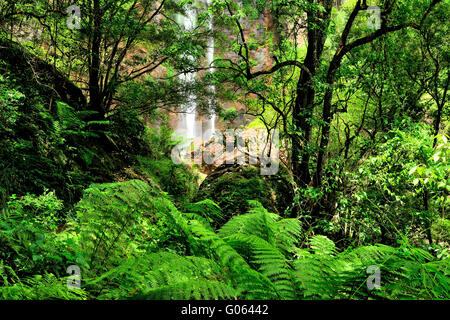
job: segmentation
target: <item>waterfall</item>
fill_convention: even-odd
[[[183,131],[183,136],[188,139],[192,140],[199,134],[196,129],[196,112],[197,106],[196,99],[196,95],[192,93],[187,98],[187,102],[182,105],[182,110],[185,112],[180,114],[179,127]],[[216,117],[214,109],[213,110],[214,105],[215,85],[213,84],[208,86],[209,91],[211,92],[213,96],[208,102],[210,115],[209,116],[207,128],[204,128],[202,138],[206,141],[212,137],[215,131],[215,123]],[[179,15],[177,18],[178,22],[183,26],[186,32],[192,31],[196,26],[197,12],[195,6],[187,6],[186,9],[185,15]],[[215,71],[212,66],[214,58],[214,50],[215,42],[214,37],[211,33],[207,40],[206,61],[210,72]],[[190,72],[182,75],[181,80],[187,84],[194,82],[197,75],[196,72]],[[213,29],[213,19],[212,15],[208,19],[208,28],[212,33]],[[211,6],[212,0],[206,0],[207,7]],[[206,133],[210,133],[207,136]]]
[[[209,128],[211,135],[204,140],[208,140],[214,135],[215,129],[215,120],[216,116],[213,107],[214,105],[215,85],[213,84],[209,86],[209,89],[213,95],[213,97],[210,101],[209,106],[210,104],[210,113]],[[215,45],[214,40],[214,36],[211,34],[207,40],[207,48],[206,59],[208,67],[210,67],[209,72],[213,73],[214,69],[212,65],[214,58],[214,47]],[[208,27],[210,32],[212,33],[213,29],[213,17],[211,14],[208,20]],[[212,0],[207,0],[207,7],[210,7]]]
[[[187,98],[187,103],[182,106],[186,113],[182,113],[180,119],[182,129],[185,128],[185,137],[189,139],[195,138],[196,132],[195,133],[196,113],[196,98],[195,94],[189,94]],[[192,31],[195,27],[197,15],[196,9],[190,6],[186,7],[186,15],[181,15],[179,18],[181,23],[187,32]],[[191,72],[183,74],[182,78],[185,83],[191,83],[195,80],[196,76],[196,72]],[[191,55],[188,58],[192,59]]]

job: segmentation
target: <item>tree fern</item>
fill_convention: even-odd
[[[276,227],[276,221],[279,217],[273,213],[269,213],[258,201],[250,201],[252,207],[247,214],[234,217],[225,224],[218,232],[221,237],[225,237],[237,233],[257,236],[273,244]]]
[[[253,268],[268,278],[273,283],[278,299],[295,299],[295,290],[292,275],[292,269],[286,258],[278,249],[261,238],[251,235],[237,234],[224,238],[225,242],[232,247],[248,261]]]
[[[139,232],[140,225],[144,216],[151,216],[150,212],[143,210],[146,205],[146,200],[150,200],[148,195],[153,191],[150,186],[141,181],[136,180],[132,180],[122,183],[115,183],[98,185],[94,185],[85,191],[83,199],[78,203],[77,207],[80,224],[80,234],[85,254],[90,264],[104,265],[108,259],[108,256],[119,250],[125,250],[131,239],[134,239]]]
[[[217,259],[219,264],[225,268],[233,286],[237,291],[239,296],[248,299],[276,299],[277,297],[275,288],[272,282],[264,275],[251,268],[240,254],[216,234],[212,231],[206,228],[200,223],[196,221],[191,221],[191,229],[194,235],[198,237],[199,241],[203,243],[205,250],[213,259]]]
[[[333,256],[336,254],[337,250],[335,245],[333,241],[332,241],[326,237],[321,235],[316,235],[311,238],[309,244],[311,248],[312,251],[317,255]]]
[[[433,257],[423,250],[403,246],[398,248],[381,245],[360,247],[340,253],[337,253],[330,240],[320,236],[315,236],[310,242],[312,247],[310,254],[303,254],[295,261],[295,274],[298,291],[306,298],[315,299],[358,299],[377,298],[400,299],[449,299],[449,261],[447,260],[429,262]],[[381,285],[379,289],[369,290],[366,283],[369,276],[366,269],[370,266],[380,267]]]
[[[139,180],[131,180],[126,182],[94,185],[85,191],[84,196],[77,206],[78,215],[80,223],[80,231],[81,241],[87,260],[91,266],[98,266],[104,268],[108,268],[115,265],[121,260],[121,256],[126,255],[131,242],[140,245],[142,250],[154,243],[153,248],[158,246],[157,241],[169,230],[174,237],[185,240],[191,250],[195,251],[195,244],[194,240],[188,240],[193,236],[187,231],[186,221],[170,201],[164,197],[163,193],[157,188]],[[155,225],[161,225],[161,232],[155,230]],[[139,250],[139,247],[132,250]]]
[[[103,299],[207,299],[217,299],[232,298],[236,295],[234,289],[226,284],[221,274],[221,269],[214,261],[201,257],[185,257],[169,252],[160,252],[158,253],[145,254],[137,258],[132,259],[89,282],[88,285],[94,287],[100,284],[103,292],[98,298]]]
[[[280,219],[278,215],[268,212],[258,201],[250,201],[252,207],[247,214],[236,216],[226,223],[222,228],[218,230],[218,234],[222,237],[229,236],[235,234],[254,235],[264,240],[273,245],[275,245],[283,251],[292,252],[301,235],[301,226],[298,219]]]
[[[201,279],[199,280],[190,280],[173,284],[150,289],[143,292],[135,296],[136,299],[150,299],[165,300],[174,299],[178,300],[182,299],[186,300],[193,299],[201,300],[222,299],[230,299],[234,298],[236,294],[234,289],[227,285],[218,281]]]
[[[201,220],[206,221],[210,224],[217,225],[223,222],[224,217],[220,208],[216,203],[209,199],[207,199],[194,203],[185,205],[185,211],[196,215],[196,218]],[[194,217],[192,214],[191,217]]]

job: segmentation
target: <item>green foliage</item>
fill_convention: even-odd
[[[343,180],[343,187],[337,195],[337,209],[333,218],[329,223],[328,228],[334,232],[338,232],[356,240],[357,244],[379,242],[394,244],[403,234],[416,242],[420,244],[420,239],[429,238],[429,232],[432,222],[440,216],[447,217],[446,208],[448,204],[447,188],[449,177],[447,157],[448,146],[441,137],[439,147],[433,150],[433,137],[429,135],[429,128],[404,120],[402,124],[403,128],[394,130],[382,137],[372,156],[363,161],[356,172],[346,172],[338,178]]]
[[[79,263],[73,240],[64,233],[56,234],[56,230],[59,226],[58,212],[62,208],[61,201],[56,198],[53,193],[45,193],[39,197],[27,196],[17,199],[12,197],[7,207],[2,210],[0,218],[0,263],[5,265],[12,274],[4,273],[3,283],[7,285],[9,277],[26,277],[34,275],[40,272],[47,272],[59,275],[64,273],[66,264]]]
[[[197,189],[198,176],[194,172],[192,168],[184,164],[176,164],[170,158],[173,147],[177,145],[180,141],[174,140],[173,135],[173,130],[165,126],[161,126],[158,131],[146,128],[141,140],[145,145],[146,153],[136,156],[137,160],[136,171],[140,173],[144,176],[154,181],[172,198],[178,203],[184,203],[192,199]]]
[[[194,194],[197,189],[197,176],[193,173],[192,169],[184,164],[176,164],[170,159],[166,158],[156,159],[152,159],[148,157],[144,157],[138,156],[138,161],[139,163],[138,170],[146,176],[155,180],[161,187],[165,191],[177,201],[180,202],[188,201],[192,199]]]
[[[38,197],[33,195],[28,194],[18,199],[13,195],[8,203],[7,211],[14,211],[14,214],[23,218],[33,220],[39,223],[43,229],[54,231],[58,228],[58,223],[63,217],[63,202],[57,198],[54,192],[47,191]]]
[[[12,128],[20,115],[18,106],[20,106],[24,99],[25,95],[19,91],[10,87],[9,81],[0,73],[0,107],[1,105],[0,114],[0,120],[1,118],[0,128],[2,135],[8,133],[12,133]]]
[[[76,206],[78,214],[81,242],[86,261],[90,267],[95,269],[99,268],[103,269],[110,267],[121,260],[123,256],[131,255],[136,251],[143,250],[143,248],[155,246],[157,242],[164,239],[157,236],[161,231],[150,223],[157,218],[156,214],[160,207],[171,203],[165,203],[161,192],[140,180],[131,180],[126,182],[94,185],[85,191],[83,198]]]
[[[298,288],[305,298],[312,299],[375,299],[379,298],[396,299],[449,299],[449,260],[433,261],[433,256],[422,250],[404,246],[397,248],[381,245],[374,246],[363,246],[340,253],[324,254],[311,254],[311,252],[303,252],[295,262],[295,272]],[[370,290],[366,284],[369,274],[366,272],[369,266],[380,267],[381,287]],[[311,247],[315,247],[314,251],[325,252],[329,250],[330,242],[321,237],[319,241],[313,237],[311,241]]]
[[[430,192],[432,197],[438,208],[437,211],[444,217],[446,214],[445,209],[450,203],[450,199],[446,196],[450,191],[450,165],[448,161],[450,154],[450,143],[446,135],[437,135],[436,140],[437,144],[429,158],[410,169],[409,174],[415,178],[412,182],[415,187],[416,187],[415,192],[419,195],[424,192]]]
[[[234,248],[257,270],[270,279],[276,290],[278,298],[289,299],[293,299],[296,297],[293,288],[292,281],[290,260],[301,235],[301,228],[298,219],[280,219],[277,215],[269,213],[257,202],[251,202],[253,207],[249,213],[235,217],[225,224],[218,232],[221,237]]]
[[[449,243],[450,239],[450,220],[441,218],[438,219],[434,221],[432,226],[431,231],[433,238],[437,243],[442,242]]]
[[[88,285],[102,285],[102,294],[97,298],[102,299],[222,299],[235,297],[234,290],[223,282],[219,266],[211,260],[202,257],[188,256],[184,257],[173,253],[163,251],[156,253],[146,254],[130,260],[100,276]]]
[[[220,236],[225,237],[235,234],[251,235],[259,237],[277,248],[284,253],[292,253],[296,244],[300,239],[302,229],[298,219],[281,219],[278,215],[268,212],[258,201],[249,201],[251,208],[249,213],[239,216],[234,217],[225,224],[218,232]]]
[[[38,275],[31,278],[24,279],[23,281],[18,278],[14,279],[11,284],[6,284],[0,288],[0,299],[3,300],[85,300],[88,298],[88,294],[82,289],[68,289],[66,283],[61,279],[59,279],[52,274],[45,274],[44,276]],[[3,266],[0,264],[0,277],[3,277]]]
[[[367,12],[357,7],[363,1],[349,1],[335,6],[333,1],[211,1],[209,9],[194,1],[104,0],[81,1],[81,30],[67,28],[66,1],[0,1],[0,299],[439,299],[450,299],[450,222],[447,209],[450,202],[448,72],[448,1],[398,1],[390,8],[391,1],[382,1],[382,32],[367,29]],[[197,168],[173,163],[169,155],[178,142],[166,124],[171,112],[189,104],[195,98],[197,114],[214,113],[226,122],[218,127],[242,125],[281,131],[280,173],[262,177],[258,166],[222,166],[213,170],[198,189]],[[82,267],[82,290],[71,290],[66,286],[68,265]],[[185,30],[186,5],[199,6],[195,28]],[[380,269],[381,287],[372,289],[367,284],[374,269]],[[206,68],[192,81],[185,81],[178,75]],[[211,48],[214,39],[213,65],[205,66],[205,55]]]
[[[221,208],[215,203],[211,199],[207,199],[194,203],[188,203],[184,208],[185,213],[184,215],[191,219],[194,219],[206,222],[206,225],[216,226],[222,223],[224,219]]]
[[[334,242],[324,236],[318,235],[313,237],[312,237],[310,241],[310,247],[314,254],[318,255],[327,256],[332,256],[336,254],[336,248]]]
[[[229,122],[233,122],[238,116],[238,111],[234,108],[230,108],[222,112],[221,116],[223,119],[223,121]]]
[[[140,113],[135,109],[128,108],[125,106],[119,106],[108,118],[110,124],[107,135],[114,142],[115,146],[125,154],[140,153],[145,153],[146,151],[145,136],[146,128],[140,118]]]
[[[96,161],[86,162],[86,154],[95,155],[88,143],[89,139],[96,136],[95,132],[91,132],[88,127],[91,123],[85,119],[89,112],[76,110],[65,102],[57,100],[59,98],[65,101],[73,95],[68,82],[64,92],[67,97],[58,97],[51,89],[50,79],[35,80],[35,70],[29,67],[28,53],[8,42],[4,42],[0,39],[3,48],[1,53],[0,70],[0,124],[1,139],[0,144],[0,202],[3,207],[11,194],[24,195],[28,193],[41,194],[45,188],[55,191],[58,196],[69,203],[75,202],[81,191],[92,181],[92,176],[80,169]],[[57,77],[63,77],[56,72],[51,75]],[[38,67],[45,70],[45,64]]]
[[[172,129],[164,125],[157,131],[147,128],[146,129],[144,138],[148,146],[152,158],[155,159],[170,158],[173,147],[174,147],[181,142],[173,139],[173,129]]]
[[[324,236],[315,236],[309,239],[309,249],[299,247],[303,232],[298,219],[282,219],[277,215],[269,212],[257,201],[250,202],[250,212],[231,219],[216,232],[209,226],[209,221],[221,216],[219,207],[209,200],[187,205],[188,213],[181,214],[158,188],[139,180],[131,180],[126,182],[94,185],[85,191],[83,198],[76,207],[78,215],[73,228],[64,231],[62,236],[37,229],[38,224],[19,219],[14,228],[12,216],[5,216],[2,221],[2,247],[12,249],[2,250],[0,269],[3,285],[0,291],[2,297],[12,299],[30,298],[67,299],[210,299],[337,299],[407,298],[418,299],[429,298],[448,299],[449,259],[437,260],[426,251],[405,246],[395,248],[383,245],[360,247],[339,253],[333,242]],[[83,266],[83,289],[69,291],[64,285],[61,267],[75,264]],[[28,196],[20,200],[28,205],[19,206],[14,199],[10,202],[16,213],[26,210],[51,210],[56,200],[46,193],[39,201]],[[373,265],[381,267],[382,287],[372,292],[366,288],[367,268]],[[37,237],[27,253],[25,243],[38,232],[42,232],[43,238]],[[63,259],[51,256],[52,250],[66,253]],[[29,263],[29,255],[37,262],[33,265]],[[13,257],[14,248],[19,249]],[[28,213],[28,220],[34,216]]]
[[[237,291],[239,296],[249,299],[268,299],[277,297],[274,286],[268,278],[262,274],[252,269],[238,252],[213,232],[194,220],[191,229],[194,235],[198,237],[200,241],[203,245],[208,255],[218,262],[226,271],[233,285]]]

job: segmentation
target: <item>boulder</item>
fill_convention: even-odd
[[[268,210],[283,216],[286,210],[292,202],[294,197],[292,185],[290,177],[286,169],[281,166],[279,171],[276,175],[266,176],[260,175],[260,167],[250,165],[224,164],[217,168],[210,174],[205,179],[200,186],[197,194],[195,200],[200,201],[206,199],[210,199],[217,203],[223,211],[224,216],[227,220],[233,216],[243,214],[247,212],[249,208],[248,200],[257,200]]]

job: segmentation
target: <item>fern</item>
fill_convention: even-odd
[[[77,111],[69,105],[61,101],[57,101],[56,106],[56,110],[57,120],[53,122],[54,129],[56,133],[62,133],[68,136],[93,137],[98,137],[97,133],[86,130],[88,126],[94,126],[108,125],[110,121],[85,121],[85,119],[93,114],[98,113],[94,111]]]
[[[156,188],[140,180],[131,180],[126,182],[94,185],[85,191],[83,199],[78,203],[77,208],[80,225],[79,231],[86,259],[92,267],[97,268],[107,269],[119,263],[127,253],[128,249],[132,251],[129,255],[138,254],[140,249],[144,249],[153,243],[153,248],[158,246],[158,240],[168,229],[173,231],[171,236],[183,239],[195,253],[195,243],[187,229],[186,221],[170,201]],[[158,223],[162,231],[157,231],[152,225]],[[141,247],[130,247],[131,242]]]
[[[146,254],[126,262],[88,283],[91,286],[101,284],[104,292],[97,298],[102,299],[189,299],[193,298],[202,299],[220,299],[235,297],[235,291],[225,283],[220,273],[220,268],[214,261],[201,257],[184,257],[168,252],[160,252],[158,253]]]
[[[277,247],[282,253],[286,255],[290,255],[294,254],[299,241],[302,237],[302,228],[300,223],[298,219],[282,219],[277,221],[275,225],[274,239]]]
[[[84,251],[90,264],[101,266],[105,265],[110,255],[119,250],[125,250],[132,239],[135,239],[144,215],[151,215],[143,210],[145,206],[145,200],[149,200],[149,195],[152,191],[150,186],[141,181],[136,180],[132,180],[122,183],[115,183],[98,185],[94,185],[85,191],[83,199],[78,203],[77,207],[80,224],[80,234],[82,241]]]
[[[399,299],[449,299],[449,260],[435,261],[429,262],[433,257],[423,250],[405,247],[395,248],[383,245],[365,246],[343,252],[337,253],[334,246],[330,240],[322,236],[316,236],[311,239],[311,250],[310,254],[303,253],[295,263],[295,272],[297,289],[305,298],[316,299],[361,299],[376,298]],[[367,268],[372,265],[380,267],[381,283],[381,289],[368,290],[366,283],[368,278]]]
[[[82,289],[69,289],[66,284],[65,279],[58,279],[54,274],[45,274],[44,276],[38,275],[22,280],[18,280],[13,283],[12,284],[0,287],[0,300],[57,300],[85,300],[90,296]]]
[[[313,252],[317,255],[333,256],[337,253],[336,247],[333,241],[324,236],[319,235],[313,236],[310,241],[310,246]]]
[[[217,259],[220,265],[226,269],[234,288],[237,290],[239,296],[248,299],[276,299],[277,297],[275,288],[272,282],[265,276],[250,267],[240,254],[216,234],[212,231],[206,228],[200,223],[196,221],[191,221],[191,230],[204,245],[205,250],[213,259]]]
[[[273,283],[278,299],[295,299],[295,293],[292,275],[292,268],[287,261],[286,257],[275,247],[270,244],[266,241],[258,237],[239,234],[237,234],[224,238],[225,242],[232,247],[250,262],[250,265],[256,270],[268,278]]]
[[[270,213],[257,201],[251,201],[251,210],[246,214],[234,217],[223,226],[217,233],[225,240],[225,242],[238,251],[250,265],[254,269],[271,281],[277,299],[292,299],[296,298],[291,262],[295,248],[301,235],[301,225],[297,219],[282,219],[277,215]]]
[[[282,219],[277,215],[270,213],[257,202],[253,202],[249,213],[234,217],[216,232],[209,222],[220,216],[220,210],[213,202],[205,201],[186,206],[183,214],[157,189],[141,181],[134,180],[126,182],[91,186],[78,206],[81,227],[80,234],[85,251],[95,264],[103,267],[106,272],[99,276],[96,272],[87,275],[86,288],[100,299],[315,299],[398,299],[402,298],[423,299],[431,298],[449,299],[449,260],[435,261],[433,256],[423,250],[404,246],[397,248],[381,245],[368,246],[339,252],[333,242],[325,236],[318,235],[309,239],[308,247],[300,249],[296,247],[302,235],[301,225],[297,219]],[[164,222],[171,236],[180,240],[186,245],[188,256],[166,251],[155,253],[150,251],[158,250],[158,246],[146,246],[150,224]],[[369,290],[366,283],[369,276],[366,271],[370,265],[380,266],[382,281],[381,289]],[[119,251],[121,256],[108,257],[112,251]],[[127,251],[130,242],[139,245]]]
[[[218,232],[221,237],[225,237],[236,234],[253,235],[262,239],[286,252],[293,252],[295,245],[299,241],[301,234],[301,226],[298,219],[280,219],[278,215],[268,212],[258,201],[250,201],[252,207],[248,213],[240,216],[235,216],[222,227]]]
[[[217,225],[223,222],[224,217],[220,208],[216,203],[208,199],[207,199],[191,204],[187,204],[185,207],[185,211],[191,213],[190,218],[195,217],[195,219],[200,220],[207,222],[211,224]]]
[[[235,297],[235,290],[227,285],[217,281],[200,279],[202,280],[191,280],[183,282],[178,282],[175,284],[151,289],[135,296],[136,299],[152,299],[165,300],[174,299],[178,300],[183,299],[187,300],[192,299],[202,300],[219,299],[230,299]]]

